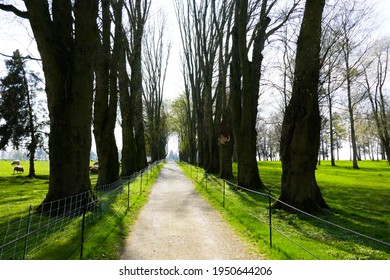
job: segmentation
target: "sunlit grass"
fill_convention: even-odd
[[[211,204],[222,212],[224,216],[240,234],[243,238],[247,240],[259,254],[265,254],[268,258],[277,259],[390,259],[390,247],[343,230],[313,218],[300,214],[289,214],[283,211],[272,210],[273,233],[272,238],[272,249],[270,245],[268,200],[266,196],[234,190],[230,188],[226,188],[226,195],[225,208],[222,207],[222,187],[221,182],[208,179],[206,188],[206,179],[201,169],[197,171],[193,168],[183,167],[186,173],[196,179],[198,173],[197,189]],[[317,180],[320,186],[324,197],[330,207],[330,211],[319,215],[320,218],[385,242],[390,243],[390,168],[385,161],[374,162],[368,161],[359,162],[361,170],[353,170],[349,161],[337,162],[338,167],[331,167],[329,162],[323,161],[316,172]],[[258,164],[262,180],[271,191],[272,195],[276,197],[280,194],[281,162],[259,162]],[[236,175],[238,166],[234,163],[233,170]]]
[[[129,185],[124,186],[123,191],[101,198],[99,206],[105,208],[96,213],[86,213],[85,237],[87,241],[84,246],[83,259],[117,259],[130,226],[137,219],[137,214],[147,201],[147,197],[154,181],[163,165],[162,163],[153,171],[143,177],[142,188],[140,178],[137,179]],[[45,161],[36,161],[36,170],[37,178],[27,178],[26,166],[28,169],[28,162],[21,163],[25,168],[25,174],[13,174],[13,168],[10,161],[0,161],[0,228],[7,228],[8,221],[15,220],[28,216],[30,206],[34,209],[42,203],[48,190],[49,176],[49,164]],[[79,216],[65,222],[64,229],[46,233],[44,229],[39,236],[43,248],[38,250],[28,250],[26,259],[80,259],[79,245],[81,241],[81,217]],[[97,175],[91,175],[91,185],[96,185]],[[127,187],[130,186],[130,208],[127,208],[128,204]],[[31,236],[28,243],[33,244],[35,236]],[[47,217],[42,217],[41,219],[47,219]]]

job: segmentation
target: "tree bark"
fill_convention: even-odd
[[[119,170],[118,151],[115,138],[115,128],[117,112],[117,105],[118,95],[117,91],[118,53],[118,49],[120,42],[120,31],[122,24],[120,14],[115,20],[115,35],[113,51],[111,55],[111,29],[110,4],[110,0],[102,0],[102,37],[99,48],[99,53],[97,57],[96,78],[96,91],[94,109],[94,131],[95,139],[99,161],[99,172],[97,185],[102,185],[114,182],[119,179]]]
[[[36,129],[34,124],[34,120],[32,104],[31,98],[29,90],[28,89],[26,94],[27,96],[28,116],[28,129],[30,134],[31,140],[30,144],[28,145],[29,155],[29,172],[28,177],[30,178],[34,178],[36,177],[35,170],[35,153],[37,148],[38,142],[36,133]],[[27,81],[25,81],[26,85],[27,87]]]
[[[120,49],[119,71],[118,71],[120,99],[120,108],[122,120],[122,157],[121,161],[122,167],[121,172],[121,176],[129,176],[137,171],[136,156],[136,151],[137,149],[135,141],[134,132],[134,125],[133,106],[132,101],[130,97],[129,86],[129,81],[128,74],[126,68],[126,60],[125,47],[123,44]],[[124,37],[124,33],[123,35],[122,42],[125,42]]]
[[[352,155],[353,169],[359,169],[358,162],[358,151],[357,144],[355,127],[355,123],[354,110],[352,102],[351,82],[351,78],[349,73],[347,73],[347,86],[348,106],[348,110],[350,122],[351,143],[352,145]],[[346,64],[347,72],[351,71],[350,70],[348,63],[348,59],[346,59]]]
[[[330,150],[331,162],[331,166],[336,166],[335,162],[334,151],[334,138],[333,119],[333,107],[332,98],[330,90],[330,76],[329,74],[328,91],[328,96],[329,114],[329,122],[330,146]]]
[[[27,13],[41,56],[46,82],[46,88],[50,121],[49,147],[50,151],[50,170],[49,191],[43,203],[50,202],[82,193],[87,193],[91,191],[91,185],[89,177],[89,158],[91,146],[91,134],[93,83],[93,63],[97,42],[97,26],[96,22],[98,10],[98,1],[76,0],[73,5],[72,1],[52,1],[51,10],[47,1],[25,1],[28,13]],[[45,210],[44,203],[41,208]]]
[[[320,129],[321,125],[318,98],[318,89],[320,65],[319,60],[321,29],[321,19],[325,0],[307,0],[299,37],[297,45],[296,63],[292,96],[284,117],[282,129],[281,148],[282,170],[282,183],[281,194],[278,200],[274,205],[275,208],[281,208],[287,211],[295,211],[284,204],[285,203],[302,210],[310,212],[314,212],[328,207],[322,196],[316,181],[315,174],[318,153],[320,142]]]
[[[142,6],[141,0],[134,0],[134,2],[130,4],[130,8],[132,16],[130,19],[132,28],[132,40],[131,52],[129,62],[131,70],[130,81],[130,93],[133,105],[134,123],[134,134],[136,146],[136,160],[137,170],[141,170],[147,166],[144,130],[143,103],[142,98],[143,91],[142,84],[142,62],[141,58],[142,54],[142,40],[144,31],[144,27],[148,13],[150,2],[146,0]]]
[[[238,184],[246,188],[257,189],[264,187],[259,174],[256,157],[256,130],[257,110],[259,94],[259,85],[261,73],[262,55],[266,38],[266,32],[270,19],[265,16],[261,18],[258,24],[253,46],[252,61],[251,63],[248,58],[247,37],[247,26],[248,16],[246,12],[248,9],[248,0],[241,0],[236,2],[235,19],[235,26],[233,32],[233,39],[231,73],[233,82],[231,92],[232,96],[233,129],[235,136],[234,140],[237,145],[238,169]]]

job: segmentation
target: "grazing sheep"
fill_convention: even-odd
[[[90,168],[90,173],[93,174],[98,174],[99,172],[99,167],[96,165],[92,166]]]
[[[14,174],[16,170],[17,174],[19,173],[23,173],[24,171],[24,167],[22,166],[15,166],[14,169]]]
[[[10,164],[13,165],[20,165],[20,160],[15,160]]]

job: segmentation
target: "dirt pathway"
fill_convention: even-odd
[[[221,218],[219,213],[214,210],[203,200],[199,196],[195,190],[192,182],[184,176],[179,166],[173,162],[168,162],[164,167],[154,185],[149,200],[141,212],[137,221],[131,231],[120,259],[153,260],[205,260],[218,259],[222,260],[237,259],[257,259],[258,257],[250,253],[246,246]]]

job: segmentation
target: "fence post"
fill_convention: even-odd
[[[128,182],[128,191],[127,189],[128,193],[128,202],[127,205],[128,203],[127,208],[128,210],[130,207],[130,185],[131,179],[129,179]]]
[[[223,208],[225,208],[225,195],[226,183],[224,179],[223,183],[224,181],[223,186]]]
[[[31,216],[32,206],[30,205],[29,209],[29,213],[27,218],[26,235],[24,243],[24,247],[23,260],[25,260],[27,252],[28,237],[30,228],[31,220]]]
[[[270,236],[270,248],[272,248],[272,217],[271,200],[271,189],[268,189],[269,206],[269,220]]]
[[[82,225],[81,241],[80,252],[80,260],[84,259],[83,258],[83,248],[85,240],[84,236],[85,230],[85,219],[87,207],[87,204],[85,204],[83,208]]]
[[[143,175],[141,171],[140,173],[140,196],[142,193],[142,175]]]
[[[208,178],[208,175],[205,171],[206,183],[206,192],[207,190],[208,185],[207,187]]]

